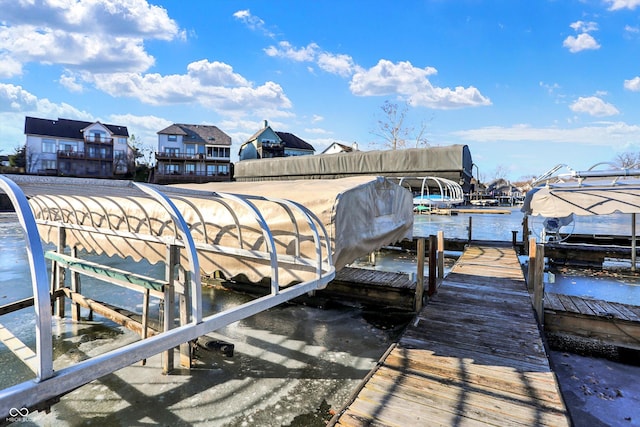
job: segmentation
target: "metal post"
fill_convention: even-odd
[[[19,187],[12,180],[0,175],[0,187],[8,196],[11,201],[23,230],[25,234],[26,245],[31,277],[36,316],[35,327],[35,334],[37,361],[37,380],[42,381],[53,376],[53,351],[51,317],[51,302],[47,274],[47,269],[41,240],[35,219],[27,198]]]
[[[472,218],[470,215],[468,223],[468,242],[470,243],[472,239]]]

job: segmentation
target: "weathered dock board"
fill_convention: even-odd
[[[640,351],[640,307],[612,302],[553,293],[546,293],[544,301],[545,315],[545,331],[550,334],[561,334],[574,336],[589,340],[593,340],[603,344],[632,349]]]
[[[467,249],[444,280],[437,293],[414,319],[397,343],[392,346],[345,408],[331,420],[330,425],[352,426],[499,425],[541,425],[556,426],[571,425],[554,373],[550,368],[517,256],[512,248],[483,247],[473,246]]]

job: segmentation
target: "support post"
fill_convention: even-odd
[[[438,278],[442,280],[444,277],[444,233],[441,229],[437,234],[437,260],[438,274]]]
[[[524,250],[528,252],[527,242],[529,237],[528,220],[528,215],[524,215],[522,223],[522,242]]]
[[[636,271],[636,217],[636,213],[632,213],[632,233],[631,246],[632,244],[631,253],[631,271],[634,272]]]
[[[72,292],[76,293],[81,294],[81,277],[80,273],[73,271],[75,272],[71,272],[71,288]],[[72,320],[76,322],[81,321],[81,309],[80,305],[76,302],[72,300],[71,303],[71,308]],[[71,256],[76,259],[78,255],[78,250],[76,246],[71,248]]]
[[[468,243],[470,243],[472,239],[472,217],[470,216],[468,220]]]
[[[425,237],[417,237],[417,271],[416,288],[414,306],[416,312],[420,311],[422,307],[423,298],[424,292],[424,274],[425,252]]]
[[[179,268],[179,285],[180,289],[179,294],[179,323],[181,327],[188,324],[190,320],[191,307],[189,294],[190,272],[181,267]],[[179,362],[181,367],[191,369],[192,365],[191,350],[191,344],[187,342],[180,345]]]
[[[435,235],[429,235],[429,259],[428,264],[429,270],[429,274],[428,278],[429,282],[428,292],[428,296],[433,296],[436,292],[436,263],[437,239]]]
[[[544,245],[540,243],[536,245],[535,279],[534,282],[534,308],[537,314],[539,326],[542,330],[544,326],[544,249]]]
[[[64,295],[56,292],[64,287],[65,277],[65,268],[54,262],[55,271],[51,271],[55,278],[53,293],[59,295],[55,301],[55,313],[58,317],[63,318],[65,317],[65,306]],[[57,252],[63,253],[66,246],[66,230],[62,227],[58,227],[57,246]]]
[[[168,245],[167,249],[165,278],[168,283],[165,287],[164,292],[164,298],[163,329],[165,332],[173,329],[174,325],[175,310],[174,289],[174,282],[176,279],[175,271],[179,258],[179,248],[175,245]],[[167,349],[162,356],[162,372],[165,374],[169,373],[173,368],[174,364],[173,349]]]
[[[371,265],[375,266],[376,264],[376,252],[374,251],[369,254],[369,261]]]
[[[527,252],[529,256],[529,264],[527,278],[527,288],[530,293],[533,292],[535,278],[536,258],[536,238],[530,238],[528,243],[529,243]]]
[[[518,231],[516,230],[512,230],[512,245],[515,249],[517,246],[517,235]]]

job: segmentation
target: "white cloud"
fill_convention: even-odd
[[[25,137],[23,133],[25,116],[32,116],[46,118],[65,118],[90,121],[94,120],[90,114],[65,103],[55,103],[45,98],[40,99],[20,86],[0,83],[0,136],[0,152],[9,153],[16,147],[24,144]]]
[[[334,54],[323,52],[318,57],[317,63],[321,69],[332,74],[336,74],[345,77],[351,76],[357,68],[351,56],[344,54]]]
[[[265,23],[262,19],[257,16],[251,14],[249,8],[244,10],[240,10],[234,13],[233,17],[239,20],[245,24],[249,28],[255,31],[259,31],[269,37],[273,37],[275,35],[265,27]]]
[[[8,78],[21,75],[22,73],[22,63],[7,55],[0,54],[0,78]]]
[[[633,10],[640,5],[640,0],[605,0],[606,2],[610,4],[609,10],[611,10],[628,9]]]
[[[577,32],[585,33],[588,32],[597,31],[598,29],[598,24],[594,22],[577,21],[569,25],[569,26]]]
[[[65,73],[60,77],[59,82],[63,87],[67,88],[70,92],[81,93],[84,89],[83,85],[77,80],[75,76],[68,73]]]
[[[501,142],[505,141],[514,142],[533,142],[577,143],[587,145],[610,145],[614,148],[626,147],[630,144],[640,144],[640,126],[627,124],[623,122],[599,122],[592,125],[578,128],[537,128],[526,125],[515,125],[511,127],[504,127],[496,126],[453,132],[453,134],[465,140],[477,142]]]
[[[624,81],[624,88],[628,90],[633,91],[635,92],[640,91],[640,77],[637,76],[632,79]]]
[[[77,0],[70,2],[43,1],[39,2],[0,0],[0,8],[3,12],[0,30],[0,52],[22,65],[29,62],[36,62],[45,64],[58,63],[70,68],[95,72],[122,71],[144,71],[154,64],[154,58],[145,51],[144,41],[149,39],[170,40],[183,37],[184,33],[161,7],[148,4],[146,0]]]
[[[292,106],[280,85],[269,81],[257,87],[240,75],[234,72],[231,66],[223,63],[203,60],[187,65],[187,74],[162,75],[155,73],[126,73],[98,74],[84,73],[79,76],[86,82],[94,84],[97,88],[115,97],[133,97],[149,105],[198,104],[222,113],[251,110],[255,111],[285,109]]]
[[[324,135],[328,135],[334,133],[322,128],[305,128],[304,130],[306,133]]]
[[[319,115],[313,115],[312,120],[313,123],[316,123],[324,120],[324,117]]]
[[[569,106],[571,110],[577,113],[584,113],[598,117],[604,117],[619,114],[619,112],[613,105],[608,103],[597,97],[591,96],[593,97],[580,97]]]
[[[380,60],[376,65],[368,70],[359,70],[353,77],[350,84],[351,93],[358,96],[378,96],[399,95],[412,105],[432,108],[447,109],[486,105],[490,105],[491,101],[485,97],[474,87],[456,87],[455,89],[434,87],[429,80],[429,76],[436,74],[436,69],[432,67],[420,68],[415,67],[408,61],[393,63],[387,60]]]
[[[564,47],[568,48],[571,53],[579,52],[585,50],[596,50],[600,48],[600,46],[596,40],[588,33],[581,33],[577,37],[569,36],[564,40],[563,45]]]
[[[158,139],[157,134],[158,131],[171,125],[172,122],[163,118],[151,115],[145,116],[138,116],[130,114],[125,114],[121,115],[115,114],[109,117],[109,123],[127,126],[130,135],[135,135],[137,141],[141,144],[157,148]]]
[[[280,57],[289,59],[298,62],[311,62],[315,61],[317,50],[318,52],[319,46],[315,43],[310,43],[305,47],[296,49],[288,41],[280,41],[276,47],[272,45],[265,49],[264,50],[267,55],[273,57]]]

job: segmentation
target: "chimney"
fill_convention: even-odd
[[[265,119],[263,123],[264,123],[264,128],[267,128],[268,126],[268,121]]]
[[[355,142],[352,145],[352,150],[354,151],[358,151],[358,144],[359,143]]]

